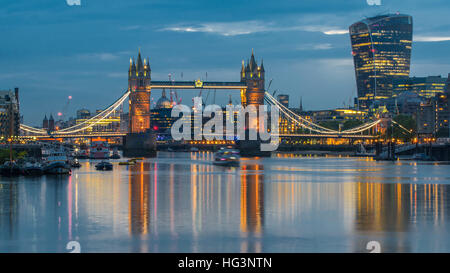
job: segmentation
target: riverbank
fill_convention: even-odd
[[[301,151],[278,151],[274,152],[275,154],[284,155],[288,155],[290,154],[296,156],[313,156],[322,157],[333,156],[340,157],[344,156],[345,157],[354,157],[356,152],[352,151],[327,151],[307,150],[303,150]]]

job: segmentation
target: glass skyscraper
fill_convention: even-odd
[[[413,21],[411,16],[399,14],[390,14],[365,19],[350,26],[350,35],[352,47],[352,54],[354,58],[354,62],[358,94],[358,103],[361,108],[369,108],[373,100],[389,98],[393,95],[393,81],[399,79],[406,79],[409,77],[412,42]]]

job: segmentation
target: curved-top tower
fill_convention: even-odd
[[[352,54],[354,58],[354,62],[358,94],[358,102],[361,108],[367,108],[372,104],[373,100],[392,97],[393,83],[393,79],[403,79],[409,77],[412,44],[413,24],[412,16],[401,14],[388,14],[365,19],[352,25],[349,29],[352,47]]]

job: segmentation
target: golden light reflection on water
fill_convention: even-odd
[[[149,225],[149,218],[150,214],[149,205],[149,193],[150,195],[149,186],[149,176],[150,164],[142,162],[139,162],[134,165],[129,166],[129,184],[128,182],[129,190],[129,232],[132,234],[140,234],[144,235],[148,233]]]
[[[162,158],[140,161],[132,166],[120,166],[115,163],[113,172],[96,172],[93,163],[86,163],[69,178],[39,178],[32,183],[0,182],[0,241],[25,232],[16,232],[26,228],[39,228],[35,221],[48,217],[45,228],[51,231],[54,223],[57,227],[55,234],[48,232],[47,237],[82,239],[92,233],[105,240],[102,244],[109,245],[108,240],[118,237],[125,241],[139,240],[139,244],[123,249],[118,246],[117,251],[224,251],[260,252],[265,251],[361,251],[369,239],[382,240],[387,251],[416,251],[422,249],[411,241],[416,233],[423,230],[423,235],[440,234],[446,231],[448,219],[446,207],[450,189],[448,184],[449,174],[442,166],[428,165],[390,164],[367,161],[363,159],[310,159],[306,158],[244,159],[239,168],[224,168],[211,165],[212,153],[192,153],[182,158]],[[321,238],[331,238],[339,248],[329,250],[330,245],[321,246]],[[35,217],[36,211],[42,212],[44,216]],[[440,241],[431,241],[430,244],[438,245]],[[280,239],[284,244],[272,243]]]

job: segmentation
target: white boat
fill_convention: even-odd
[[[118,151],[117,147],[116,146],[113,150],[113,152],[111,158],[112,159],[119,159],[121,158]]]
[[[71,169],[69,163],[68,157],[64,151],[60,149],[61,150],[55,150],[51,151],[49,156],[48,156],[44,166],[43,169],[46,174],[69,174],[71,173]]]
[[[90,148],[89,155],[91,159],[109,159],[110,157],[110,152],[109,145],[107,142],[103,141],[93,141]]]

